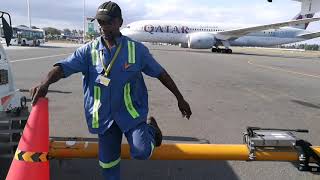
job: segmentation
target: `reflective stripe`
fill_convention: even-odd
[[[134,107],[132,103],[130,92],[130,83],[127,83],[124,88],[124,99],[127,110],[134,119],[138,117],[139,117],[139,115],[135,108]]]
[[[101,92],[100,87],[96,86],[94,86],[94,100],[93,111],[92,124],[92,128],[99,128],[99,109],[101,104],[100,103]]]
[[[102,168],[107,169],[111,168],[115,166],[120,163],[121,159],[122,158],[118,158],[118,159],[109,163],[104,163],[101,161],[99,161],[99,164]]]
[[[96,40],[92,42],[91,54],[92,58],[92,63],[94,66],[97,65],[98,61],[98,56],[99,54],[97,49],[96,48],[98,44],[98,40]]]
[[[28,162],[47,162],[48,160],[47,155],[48,157],[48,152],[34,152],[22,151],[18,149],[17,149],[15,153],[14,159],[16,160]]]
[[[131,41],[128,41],[128,61],[130,64],[134,64],[135,62],[135,43]]]
[[[151,150],[149,158],[152,156],[154,149],[154,145],[151,141]]]

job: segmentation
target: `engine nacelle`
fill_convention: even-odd
[[[216,43],[216,42],[215,38],[213,34],[202,32],[198,32],[200,33],[194,33],[189,35],[188,46],[189,48],[196,49],[209,49],[213,47]]]
[[[188,48],[188,43],[179,43],[179,47],[182,48]]]

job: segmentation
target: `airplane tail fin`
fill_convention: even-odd
[[[296,20],[308,18],[312,18],[315,14],[316,13],[320,11],[320,1],[318,0],[295,0],[293,1],[297,1],[301,2],[301,11],[292,19],[295,20]],[[291,26],[293,27],[301,29],[306,29],[308,27],[309,23],[306,23],[306,24]]]

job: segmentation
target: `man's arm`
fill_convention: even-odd
[[[176,96],[178,103],[179,108],[182,113],[183,117],[185,117],[188,119],[189,119],[192,113],[189,105],[184,99],[182,95],[177,87],[175,83],[167,72],[164,70],[160,75],[158,78],[165,87],[166,87]]]
[[[37,86],[30,89],[31,96],[32,100],[32,104],[36,104],[37,100],[41,97],[45,97],[48,91],[49,85],[58,81],[62,78],[64,77],[64,75],[63,70],[61,66],[55,66],[48,74],[44,80]]]
[[[32,100],[32,104],[36,103],[39,97],[45,97],[48,91],[49,85],[58,81],[62,78],[65,78],[75,73],[82,72],[84,75],[87,71],[88,67],[88,62],[86,56],[87,55],[89,51],[90,52],[88,44],[77,49],[75,52],[65,59],[62,60],[55,64],[53,68],[48,74],[44,80],[37,86],[35,87],[30,89],[31,96]]]

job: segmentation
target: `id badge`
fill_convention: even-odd
[[[105,86],[108,86],[110,82],[110,79],[108,77],[101,75],[99,75],[97,79],[97,82]]]

